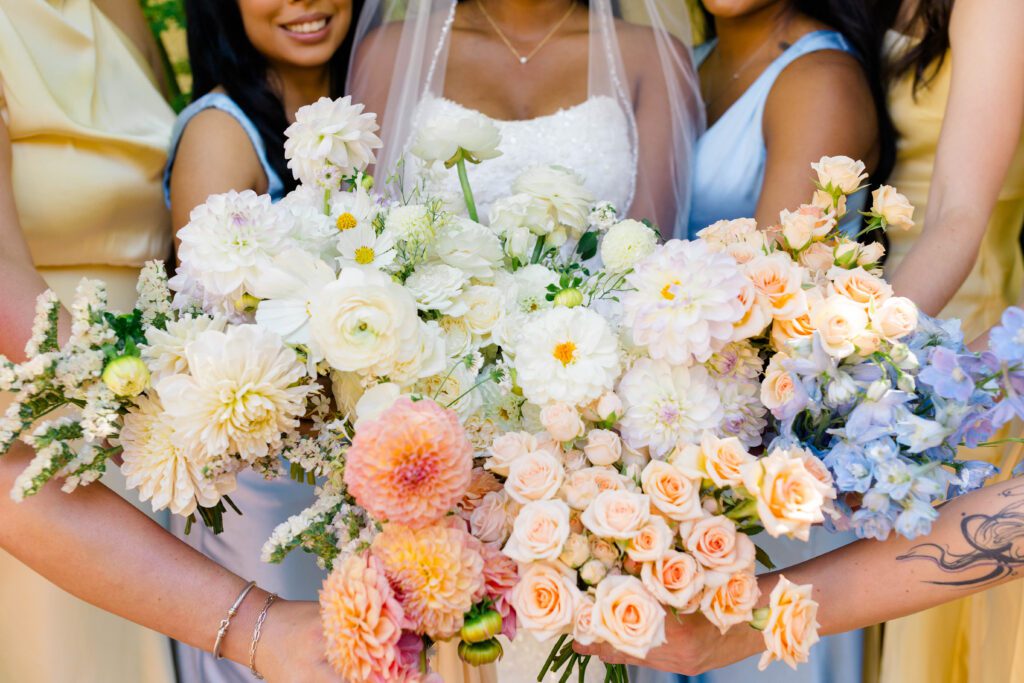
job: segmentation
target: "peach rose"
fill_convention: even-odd
[[[840,238],[837,242],[833,249],[833,256],[836,266],[840,268],[852,268],[856,266],[861,252],[861,244],[847,238]]]
[[[765,303],[773,318],[778,319],[790,319],[798,317],[806,311],[807,304],[802,285],[802,275],[800,267],[784,252],[776,252],[769,255],[759,257],[743,266],[745,273],[756,289],[759,299]]]
[[[818,334],[823,350],[830,355],[838,359],[852,355],[856,350],[855,340],[867,330],[868,316],[863,306],[844,296],[832,295],[811,310],[811,322]]]
[[[598,467],[594,467],[588,468],[598,488],[599,492],[608,491],[634,490],[635,486],[631,480],[621,474],[613,467]]]
[[[771,312],[767,302],[757,295],[757,291],[751,283],[747,282],[741,289],[738,298],[743,306],[745,311],[742,317],[734,323],[733,341],[739,341],[760,335],[772,320]]]
[[[641,475],[641,488],[649,497],[651,504],[667,517],[676,521],[699,519],[702,515],[700,504],[700,478],[692,478],[672,464],[658,460],[652,460],[644,469]]]
[[[817,190],[813,193],[811,204],[820,208],[824,211],[835,209],[835,215],[839,218],[843,217],[847,211],[847,201],[845,195],[840,195],[838,203],[835,202],[831,194],[822,190]]]
[[[590,536],[590,550],[591,556],[604,564],[608,567],[612,567],[618,562],[620,555],[617,545],[613,543],[595,536]]]
[[[758,515],[767,533],[774,537],[784,535],[806,541],[812,525],[823,521],[823,508],[827,498],[834,497],[834,491],[816,478],[803,459],[803,450],[788,451],[780,448],[743,468],[743,485],[756,499]]]
[[[556,441],[564,443],[571,441],[582,434],[585,428],[579,414],[575,408],[566,404],[555,403],[542,408],[540,415],[540,420],[545,429]]]
[[[731,574],[753,567],[756,551],[753,543],[747,535],[739,533],[734,522],[723,515],[708,516],[694,524],[684,542],[687,549],[705,569],[718,576],[706,575],[707,585],[719,585]]]
[[[862,246],[858,255],[857,260],[858,265],[867,266],[878,263],[885,254],[885,246],[879,242],[873,242]]]
[[[863,181],[868,177],[863,163],[844,156],[838,156],[832,157],[824,156],[817,162],[811,164],[811,168],[817,173],[819,185],[826,190],[830,188],[841,192],[847,195],[851,194],[858,189]]]
[[[702,436],[701,449],[704,459],[704,468],[708,476],[716,486],[722,488],[738,486],[742,484],[741,467],[756,460],[746,449],[738,438],[734,437],[724,438],[719,438],[709,431],[705,431]]]
[[[648,496],[624,491],[602,491],[581,515],[581,520],[586,528],[599,537],[611,539],[628,540],[637,534],[647,523],[650,518],[650,500]]]
[[[609,568],[606,564],[595,558],[592,558],[584,563],[579,570],[580,579],[589,586],[595,586],[601,582],[608,574]]]
[[[822,242],[815,242],[799,254],[799,261],[801,265],[813,271],[823,272],[829,270],[834,264],[833,248]]]
[[[701,598],[700,608],[705,617],[724,634],[731,626],[751,621],[753,617],[752,612],[760,593],[755,573],[751,570],[733,573],[727,581],[713,590],[706,591]]]
[[[507,556],[521,563],[526,563],[547,560],[553,561],[558,559],[570,534],[569,515],[569,508],[564,502],[556,500],[532,502],[523,506],[514,521],[511,535],[503,550]]]
[[[512,462],[519,457],[531,452],[538,450],[538,443],[536,437],[526,432],[508,432],[496,438],[489,449],[489,456],[484,463],[485,468],[501,476],[507,476]]]
[[[536,638],[541,641],[547,640],[556,635],[568,632],[572,627],[574,617],[581,595],[575,584],[573,576],[548,563],[534,563],[526,567],[511,594],[511,603],[515,610],[520,627],[526,629]]]
[[[765,376],[761,386],[760,396],[762,404],[768,409],[773,411],[789,404],[797,396],[797,381],[791,373],[782,366],[783,362],[790,359],[784,353],[777,353],[771,358],[765,372]]]
[[[496,492],[502,490],[503,486],[492,473],[480,467],[474,467],[471,473],[470,485],[466,493],[457,506],[465,520],[477,508],[488,493]]]
[[[859,266],[853,269],[836,269],[830,273],[831,279],[830,288],[832,292],[841,295],[866,307],[879,305],[892,296],[892,287],[881,278],[867,272]]]
[[[652,562],[664,556],[673,543],[673,533],[664,519],[658,516],[653,516],[645,526],[640,529],[634,537],[629,540],[626,550],[628,557],[637,562]]]
[[[818,605],[812,598],[812,585],[796,585],[780,575],[778,582],[770,595],[768,620],[762,633],[767,651],[762,654],[758,667],[762,672],[774,659],[786,662],[791,668],[796,669],[797,664],[807,661],[810,649],[819,640],[818,629],[819,625],[816,620]]]
[[[637,658],[644,658],[652,648],[662,645],[666,642],[664,625],[665,611],[657,601],[637,578],[626,575],[606,577],[597,587],[592,618],[592,630],[599,639],[610,644],[619,651]]]
[[[591,463],[597,466],[609,466],[619,461],[622,451],[622,445],[620,437],[614,432],[601,429],[595,429],[588,432],[586,444],[583,449],[584,453]]]
[[[546,451],[536,451],[522,456],[512,462],[504,486],[510,497],[517,502],[524,504],[534,501],[550,499],[558,492],[564,480],[565,473],[561,463]]]
[[[594,599],[588,595],[583,594],[577,608],[574,616],[572,636],[574,641],[584,646],[594,644],[597,639],[593,629],[593,619]]]
[[[782,210],[780,214],[780,223],[785,246],[792,251],[800,251],[810,244],[812,240],[815,217],[805,212],[797,211]]]
[[[623,404],[620,398],[613,392],[607,392],[598,399],[595,409],[598,418],[602,421],[606,421],[623,414]]]
[[[588,538],[584,534],[578,533],[572,533],[565,542],[562,552],[559,557],[559,561],[569,567],[574,569],[578,568],[586,562],[590,557],[590,547]]]
[[[479,503],[469,516],[470,529],[474,537],[485,543],[494,543],[503,544],[508,538],[511,532],[514,515],[513,509],[516,503],[511,502],[506,492],[502,490],[485,494]]]
[[[918,327],[918,310],[912,301],[903,297],[892,297],[874,312],[872,319],[872,326],[887,340],[894,341],[910,334]]]
[[[600,492],[594,475],[593,468],[585,468],[569,473],[566,478],[560,494],[574,510],[585,510]]]
[[[721,247],[741,241],[748,235],[757,232],[756,220],[749,218],[739,218],[741,219],[720,220],[700,230],[697,235],[710,245]]]
[[[914,225],[913,216],[914,208],[905,196],[896,191],[894,187],[887,185],[883,185],[872,192],[873,203],[871,211],[883,219],[886,227],[891,226],[906,230],[910,230]]]
[[[705,575],[703,569],[693,556],[687,553],[671,550],[658,560],[643,565],[641,576],[642,582],[660,602],[684,613],[695,611],[697,603],[705,584]]]

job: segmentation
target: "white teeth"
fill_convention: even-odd
[[[285,25],[285,28],[290,31],[295,33],[304,34],[316,33],[326,27],[328,20],[325,18],[316,21]]]

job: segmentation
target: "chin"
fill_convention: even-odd
[[[734,18],[746,15],[769,6],[782,3],[785,0],[703,0],[702,4],[706,8],[709,13],[718,18]]]

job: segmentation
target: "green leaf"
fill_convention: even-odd
[[[594,232],[587,232],[581,237],[576,249],[577,252],[584,261],[592,258],[596,255],[598,246],[598,235]]]
[[[769,570],[775,569],[775,566],[767,552],[759,546],[755,546],[756,552],[755,556],[757,561]]]

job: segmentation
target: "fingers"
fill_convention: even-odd
[[[636,659],[625,654],[606,644],[596,644],[585,646],[574,641],[573,648],[578,654],[596,657],[606,664],[643,665],[644,661]]]

